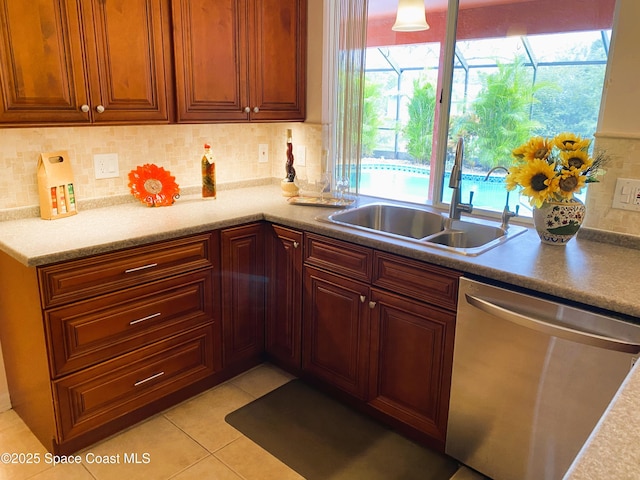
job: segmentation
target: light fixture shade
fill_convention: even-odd
[[[391,30],[405,32],[427,30],[429,26],[426,21],[426,17],[424,0],[399,0],[396,21]]]

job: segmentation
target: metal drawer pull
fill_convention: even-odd
[[[142,270],[155,267],[159,264],[155,263],[151,263],[153,264],[149,264],[138,267],[133,268],[125,270],[125,273],[131,273]]]
[[[141,322],[160,316],[162,314],[159,312],[137,319],[138,320],[133,320],[129,322],[129,325],[134,325]]]
[[[138,381],[133,385],[136,386],[136,387],[155,379],[165,374],[165,372],[163,371],[158,373],[157,373],[145,379]]]

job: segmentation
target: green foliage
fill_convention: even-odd
[[[432,152],[432,148],[435,108],[436,102],[436,92],[434,86],[428,82],[421,80],[414,80],[413,85],[413,95],[410,100],[408,106],[409,119],[402,131],[404,137],[407,141],[407,150],[410,155],[420,163],[426,164],[430,162]]]
[[[569,131],[584,137],[592,137],[597,128],[597,122],[603,86],[605,64],[600,65],[559,65],[545,68],[540,70],[538,78],[558,86],[553,89],[545,89],[536,93],[537,102],[533,108],[532,118],[539,120],[542,126],[532,134],[547,137],[552,137],[563,131]]]
[[[380,84],[365,79],[364,92],[364,99],[362,109],[362,127],[361,140],[362,156],[372,156],[373,152],[377,144],[378,134],[382,121],[384,105],[384,99],[382,93],[382,88]]]
[[[488,169],[498,165],[504,165],[510,162],[512,149],[525,142],[539,123],[530,119],[530,107],[535,102],[534,93],[547,85],[538,84],[533,87],[530,75],[531,70],[524,66],[521,59],[517,58],[510,64],[497,63],[497,72],[481,75],[482,89],[471,106],[469,115],[454,122],[458,130],[456,136],[464,133],[466,142],[466,159],[473,158],[478,165]]]

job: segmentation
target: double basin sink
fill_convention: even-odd
[[[327,221],[334,224],[420,243],[460,254],[473,256],[484,252],[526,231],[527,227],[511,225],[506,229],[483,220],[474,218],[468,220],[451,220],[443,214],[406,206],[375,203],[337,212],[317,218],[318,220]]]

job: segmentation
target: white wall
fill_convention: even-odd
[[[617,0],[612,42],[601,107],[596,143],[597,148],[606,152],[611,159],[606,166],[606,174],[599,183],[590,185],[587,197],[587,212],[584,225],[593,228],[636,235],[640,235],[640,213],[611,208],[617,178],[633,178],[640,179],[640,93],[640,56],[637,49],[640,44],[640,29],[637,24],[640,14],[640,2],[636,0]]]

